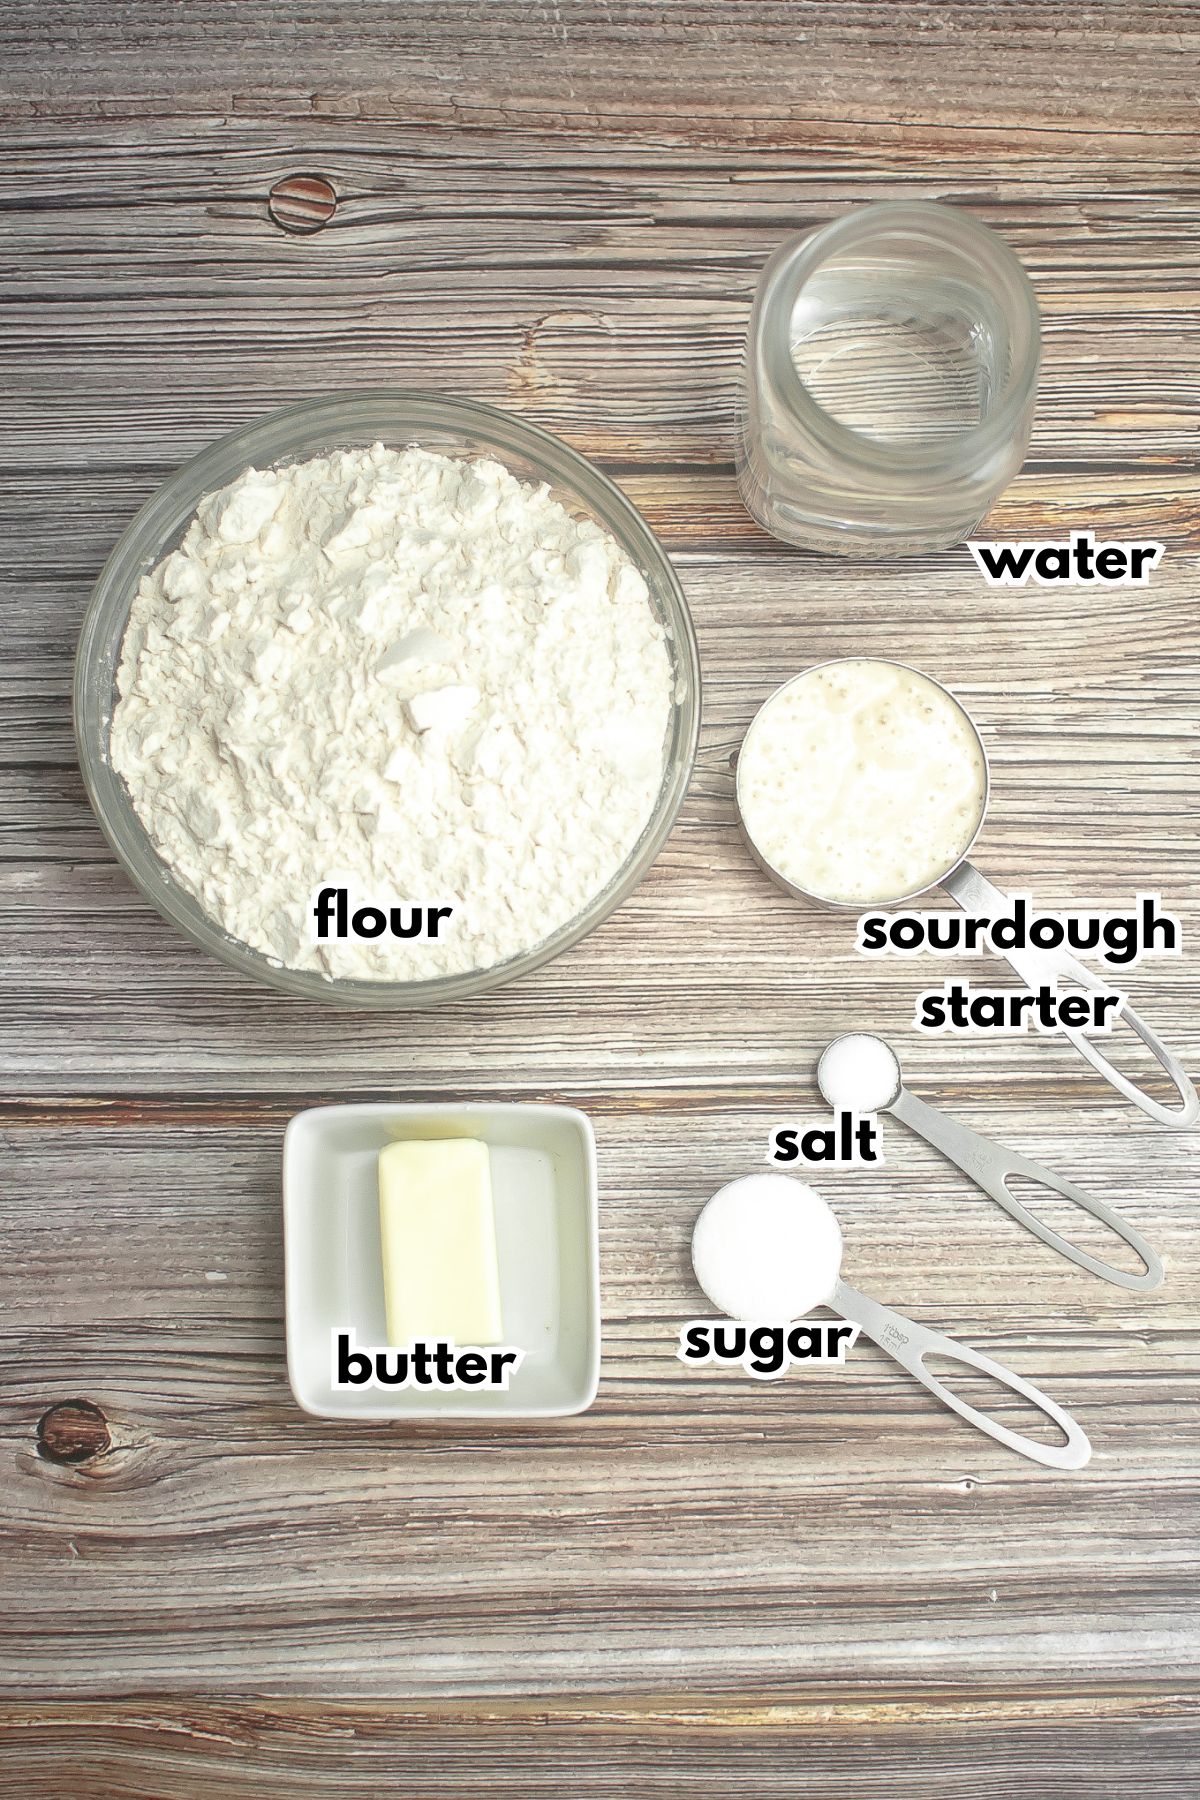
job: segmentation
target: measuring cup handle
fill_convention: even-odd
[[[1147,1046],[1177,1090],[1181,1103],[1177,1108],[1164,1105],[1123,1074],[1081,1029],[1064,1025],[1058,1027],[1092,1066],[1119,1092],[1160,1124],[1177,1129],[1190,1128],[1200,1117],[1200,1097],[1181,1064],[1126,1001],[1118,1014]],[[1028,987],[1054,986],[1063,976],[1094,992],[1112,993],[1110,985],[1067,952],[1034,950],[1001,952]],[[963,910],[973,915],[993,918],[1007,911],[1008,899],[968,862],[964,862],[941,883]]]
[[[873,1300],[839,1279],[828,1305],[862,1331],[960,1417],[1010,1449],[1045,1466],[1067,1470],[1082,1468],[1091,1457],[1091,1444],[1078,1424],[1044,1393],[1001,1365],[947,1336],[921,1326]],[[983,1371],[1029,1401],[1057,1426],[1067,1440],[1062,1445],[1049,1445],[1016,1432],[965,1402],[925,1367],[924,1358],[933,1354]]]
[[[1039,1239],[1081,1267],[1122,1287],[1144,1291],[1159,1287],[1164,1279],[1161,1261],[1144,1239],[1120,1214],[1036,1162],[1000,1146],[933,1108],[904,1088],[889,1110],[954,1164]],[[1102,1222],[1132,1248],[1144,1265],[1144,1272],[1133,1274],[1091,1254],[1048,1226],[1014,1196],[1007,1183],[1012,1176],[1025,1176],[1065,1197]]]

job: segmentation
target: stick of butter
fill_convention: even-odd
[[[486,1346],[503,1340],[488,1146],[476,1139],[393,1142],[380,1153],[378,1165],[382,1251],[388,1342],[399,1348],[420,1340],[452,1339],[457,1345]]]

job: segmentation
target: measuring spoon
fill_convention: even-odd
[[[817,1065],[817,1083],[823,1097],[832,1108],[862,1112],[888,1111],[920,1135],[1038,1238],[1076,1264],[1117,1285],[1143,1291],[1157,1288],[1163,1281],[1163,1267],[1157,1254],[1120,1214],[1044,1166],[986,1138],[928,1105],[904,1086],[899,1058],[887,1041],[871,1034],[848,1034],[828,1044]],[[1106,1225],[1131,1248],[1144,1264],[1143,1273],[1130,1273],[1089,1253],[1050,1227],[1014,1197],[1007,1184],[1014,1175],[1030,1178],[1068,1199]],[[870,1095],[865,1085],[859,1090],[868,1105],[849,1098],[852,1082],[838,1079],[836,1052],[846,1046],[870,1057]]]
[[[990,919],[1006,915],[1010,909],[1006,896],[992,884],[966,859],[984,822],[990,790],[990,773],[986,750],[976,724],[958,698],[931,677],[889,658],[838,658],[801,672],[767,698],[747,732],[746,743],[765,713],[786,689],[817,672],[847,662],[870,662],[920,676],[947,696],[974,734],[984,773],[983,793],[975,828],[961,855],[924,886],[909,893],[880,900],[844,902],[813,893],[792,882],[761,853],[745,823],[741,786],[742,758],[738,764],[738,805],[747,841],[759,865],[791,895],[822,908],[860,913],[908,903],[940,885],[967,914]],[[1200,1096],[1179,1062],[1126,1001],[1118,1012],[1152,1053],[1178,1092],[1180,1105],[1168,1107],[1125,1076],[1081,1029],[1060,1023],[1056,1026],[1095,1069],[1121,1094],[1162,1125],[1182,1129],[1200,1120]],[[1065,949],[1000,951],[1028,988],[1057,987],[1061,980],[1103,994],[1114,990]],[[829,769],[830,781],[838,771]]]
[[[787,1175],[767,1173],[737,1179],[719,1190],[701,1211],[692,1236],[692,1261],[698,1283],[719,1312],[750,1323],[789,1323],[822,1305],[855,1325],[958,1416],[1015,1452],[1048,1467],[1077,1470],[1089,1461],[1092,1446],[1073,1418],[1029,1382],[968,1346],[914,1322],[856,1290],[841,1279],[842,1240],[835,1214],[813,1189]],[[1032,1403],[1064,1434],[1063,1444],[1047,1444],[1013,1430],[961,1399],[924,1365],[931,1355],[980,1370]]]

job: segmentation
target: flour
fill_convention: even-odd
[[[416,447],[396,452],[376,443],[274,471],[250,470],[202,502],[181,545],[141,582],[123,642],[109,754],[158,853],[223,930],[282,965],[360,979],[417,979],[488,967],[532,948],[576,915],[616,875],[649,820],[660,788],[672,698],[671,662],[643,580],[611,537],[491,460],[464,463]],[[435,942],[314,942],[308,914],[314,889],[334,879],[358,897],[453,905],[450,932]]]

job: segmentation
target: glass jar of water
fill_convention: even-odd
[[[750,323],[739,416],[738,475],[742,497],[754,517],[777,537],[818,551],[880,557],[942,548],[963,540],[1020,468],[1029,442],[1040,349],[1037,301],[1025,271],[1001,238],[963,211],[929,202],[884,202],[860,208],[779,248],[760,277]]]

